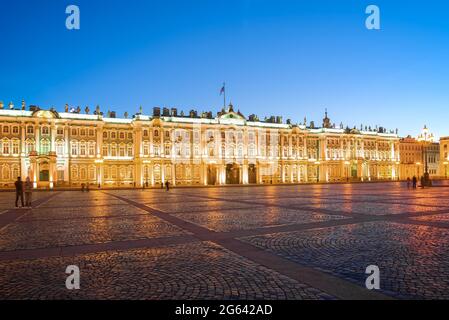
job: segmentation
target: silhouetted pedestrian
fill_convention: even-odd
[[[413,185],[413,189],[416,189],[417,187],[417,177],[415,176],[414,175],[412,181]]]
[[[425,184],[424,176],[421,176],[420,183],[421,181],[421,188],[423,188],[424,190]]]
[[[26,180],[24,187],[25,193],[25,206],[27,207],[31,207],[32,199],[32,193],[33,185],[29,177],[27,177]]]
[[[21,206],[24,207],[24,204],[23,183],[21,179],[21,177],[18,177],[16,182],[15,183],[16,195],[15,206],[17,209],[18,205],[18,201],[20,197],[21,202]]]
[[[166,186],[166,191],[169,191],[170,187],[170,182],[168,181],[167,180],[165,184]]]
[[[409,176],[407,179],[407,189],[410,189],[411,184],[411,180]]]

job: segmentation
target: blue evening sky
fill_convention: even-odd
[[[150,114],[153,106],[177,107],[182,110],[219,111],[224,103],[219,93],[223,81],[227,82],[227,95],[238,110],[247,115],[255,113],[261,116],[280,115],[302,123],[304,116],[320,124],[326,107],[333,122],[351,125],[382,125],[390,129],[399,128],[401,135],[416,135],[425,123],[439,136],[449,135],[447,120],[449,101],[449,2],[445,0],[410,1],[314,0],[226,0],[222,1],[202,0],[127,0],[75,0],[71,1],[51,0],[0,0],[0,98],[6,105],[12,100],[18,107],[22,99],[45,108],[53,106],[62,111],[64,104],[95,107],[98,103],[103,111],[116,110],[121,116],[126,110],[133,115],[141,104],[146,114]],[[70,4],[79,5],[81,13],[81,31],[70,31],[65,28],[65,7]],[[365,28],[365,8],[371,3],[381,8],[381,31],[370,31]]]

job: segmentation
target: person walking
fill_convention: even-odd
[[[168,181],[167,180],[165,184],[166,186],[166,191],[169,191],[170,187],[170,182]]]
[[[15,183],[16,194],[15,207],[18,208],[18,201],[20,197],[21,202],[21,206],[24,207],[24,200],[23,187],[23,183],[21,179],[21,177],[18,177],[16,182]]]
[[[415,176],[414,175],[412,181],[413,185],[413,189],[416,189],[417,187],[417,177]]]
[[[29,176],[28,178],[27,176],[24,188],[25,192],[25,206],[31,208],[32,206],[32,193],[33,185]]]

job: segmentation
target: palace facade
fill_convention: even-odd
[[[0,103],[0,186],[11,187],[18,176],[31,178],[36,188],[75,187],[84,183],[102,187],[127,187],[160,186],[162,182],[169,181],[173,185],[265,184],[350,181],[391,180],[398,179],[400,159],[399,150],[399,139],[396,133],[380,128],[364,128],[358,129],[332,125],[326,114],[321,127],[315,127],[314,123],[292,124],[290,120],[283,124],[282,117],[273,117],[260,121],[256,115],[245,117],[231,105],[214,116],[209,112],[198,114],[192,110],[188,115],[178,114],[177,109],[154,108],[151,116],[142,114],[142,110],[131,118],[116,118],[114,113],[101,114],[99,107],[91,115],[88,106],[83,114],[80,109],[58,113],[55,109],[43,110],[33,105],[27,111],[24,102],[20,111],[11,104],[6,108]]]

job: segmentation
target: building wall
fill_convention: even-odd
[[[440,173],[442,177],[447,178],[449,177],[449,137],[442,137],[440,140],[440,163],[439,161],[440,169]]]
[[[36,187],[79,186],[83,183],[92,185],[126,187],[156,186],[165,181],[170,181],[172,185],[210,185],[264,183],[286,183],[387,180],[399,179],[399,140],[396,135],[374,132],[328,128],[306,128],[306,126],[245,120],[239,113],[229,111],[215,118],[179,117],[168,116],[154,117],[138,115],[131,119],[118,119],[86,114],[60,113],[49,111],[0,110],[0,186],[11,186],[18,175],[32,178]]]

